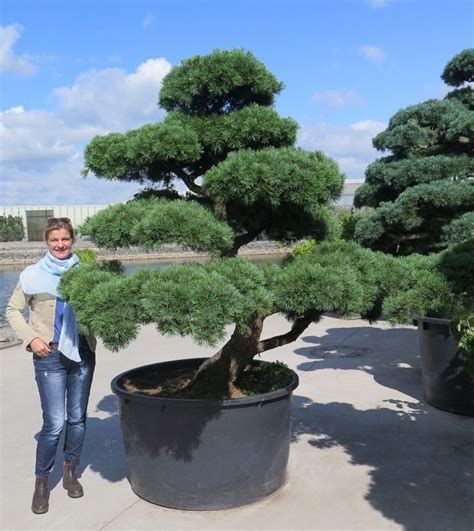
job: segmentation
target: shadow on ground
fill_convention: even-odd
[[[163,431],[161,427],[167,425],[176,413],[175,409],[169,408],[163,412],[162,408],[155,411],[151,417],[149,424],[144,425],[142,418],[138,416],[135,420],[136,409],[129,410],[125,407],[122,414],[129,427],[129,438],[139,442],[129,441],[132,447],[139,448],[149,457],[156,457],[165,449],[173,449],[173,459],[180,461],[190,461],[194,450],[200,446],[202,434],[208,422],[220,415],[219,409],[208,411],[204,408],[196,408],[186,412],[187,416],[180,430]],[[79,475],[88,467],[109,482],[117,482],[128,476],[128,468],[120,424],[116,395],[108,395],[101,399],[94,411],[104,418],[93,416],[94,410],[89,408],[86,436],[81,456],[81,462],[77,469]],[[64,436],[64,430],[59,442],[55,466],[50,476],[50,486],[54,489],[62,480],[62,451]],[[156,430],[156,437],[151,440],[150,435],[150,430]]]
[[[117,400],[114,395],[108,395],[101,399],[96,408],[95,413],[107,414],[104,419],[94,416],[94,410],[89,408],[86,437],[81,457],[81,462],[78,468],[79,476],[88,467],[95,472],[99,473],[103,478],[111,482],[118,482],[127,476],[128,470],[119,421]],[[62,481],[62,449],[64,432],[60,440],[56,459],[56,463],[50,477],[50,485],[52,489]]]
[[[357,370],[369,372],[380,385],[402,392],[407,396],[406,400],[387,400],[375,409],[363,410],[356,409],[353,404],[341,402],[318,403],[307,397],[294,396],[293,441],[304,437],[313,448],[323,450],[337,446],[343,448],[352,465],[369,467],[370,485],[364,498],[387,518],[411,531],[432,530],[472,530],[474,526],[474,419],[451,414],[432,408],[422,401],[421,376],[418,368],[416,331],[409,329],[390,329],[386,330],[364,327],[330,329],[324,337],[304,337],[308,347],[297,349],[296,353],[309,359],[297,367],[303,371],[316,371],[324,369]],[[345,392],[341,388],[341,399]],[[324,453],[317,458],[324,459]]]
[[[422,400],[421,375],[416,329],[402,328],[381,329],[366,326],[355,328],[336,328],[327,330],[327,334],[321,337],[307,336],[302,339],[309,346],[297,349],[295,353],[310,360],[297,365],[300,371],[315,371],[329,368],[342,370],[349,369],[361,370],[373,376],[376,382],[385,387],[391,388],[413,397],[417,401]]]

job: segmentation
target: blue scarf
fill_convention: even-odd
[[[58,297],[58,287],[61,275],[65,272],[76,266],[79,262],[77,255],[73,254],[67,259],[61,260],[56,258],[48,251],[46,255],[37,263],[27,267],[20,275],[20,280],[24,294],[31,295],[45,293]],[[63,355],[72,360],[78,362],[81,360],[79,352],[79,342],[78,329],[75,314],[72,308],[68,303],[64,303],[64,309],[63,322],[60,334],[58,349]]]

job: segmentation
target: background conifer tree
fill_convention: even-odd
[[[474,92],[471,84],[474,80],[474,48],[461,51],[448,62],[441,77],[449,85],[455,88],[442,99],[433,99],[400,110],[391,118],[387,129],[376,136],[372,142],[379,151],[390,152],[367,167],[366,182],[357,191],[354,205],[375,207],[374,213],[358,222],[355,233],[355,239],[365,246],[393,254],[427,253],[440,250],[455,242],[459,243],[474,238]]]

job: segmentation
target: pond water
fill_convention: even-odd
[[[18,281],[19,276],[25,265],[18,266],[4,266],[0,267],[0,318],[4,316],[6,305]],[[150,269],[159,270],[164,268],[174,263],[182,262],[182,260],[175,260],[173,261],[145,261],[123,262],[126,275],[133,273],[137,269],[145,267]],[[252,261],[261,262],[277,263],[281,260],[281,256],[270,256],[265,256],[251,257]],[[202,263],[206,260],[199,257],[195,259],[187,259],[186,262]]]

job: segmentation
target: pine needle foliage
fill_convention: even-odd
[[[129,276],[114,273],[96,267],[84,265],[65,274],[61,283],[61,294],[75,309],[83,331],[96,333],[103,339],[106,346],[114,350],[122,348],[135,338],[140,324],[154,323],[160,332],[167,335],[190,335],[199,343],[213,346],[223,339],[228,325],[234,324],[244,333],[249,321],[256,315],[263,317],[279,312],[285,313],[292,320],[309,313],[320,315],[325,312],[336,311],[345,314],[359,313],[370,319],[378,317],[379,303],[384,287],[382,280],[386,272],[384,257],[363,248],[352,242],[336,243],[320,243],[312,254],[290,258],[284,265],[258,265],[242,257],[214,260],[204,264],[175,264],[158,271],[142,269]]]
[[[179,243],[197,251],[207,251],[218,254],[222,251],[231,247],[233,240],[233,232],[227,224],[217,219],[212,212],[196,202],[180,200],[172,201],[152,198],[132,201],[125,204],[119,204],[100,211],[93,217],[87,219],[81,229],[82,233],[91,237],[100,247],[112,249],[134,246],[141,246],[145,248],[152,248],[157,245],[169,243]]]
[[[224,338],[226,325],[235,324],[243,329],[254,314],[269,315],[272,311],[271,291],[266,287],[266,277],[259,267],[245,259],[239,257],[226,260],[213,261],[207,264],[176,264],[158,271],[142,269],[129,276],[119,275],[89,266],[81,266],[65,274],[61,284],[61,293],[74,307],[83,332],[93,332],[101,337],[107,347],[117,351],[135,339],[140,324],[155,323],[160,332],[167,335],[190,335],[200,344],[215,345]]]
[[[240,49],[229,51],[215,50],[212,54],[205,56],[195,56],[182,62],[180,68],[173,69],[167,77],[167,81],[160,93],[160,105],[168,111],[178,110],[187,114],[205,115],[212,114],[226,114],[241,109],[250,104],[255,103],[266,106],[274,104],[274,96],[282,90],[283,86],[266,68],[264,64],[257,60],[251,52]]]
[[[473,217],[465,215],[474,211],[474,91],[470,84],[474,78],[474,49],[470,48],[459,53],[446,65],[442,77],[447,84],[455,88],[442,100],[433,99],[400,110],[390,120],[387,129],[376,136],[373,141],[375,148],[388,154],[367,166],[366,182],[356,191],[355,206],[375,207],[374,213],[358,223],[355,233],[355,239],[365,246],[397,255],[407,255],[415,252],[425,254],[443,249],[451,242],[474,237]],[[454,234],[456,227],[463,231]]]

